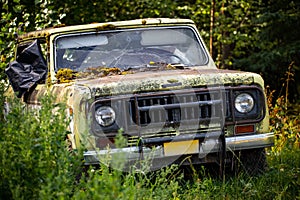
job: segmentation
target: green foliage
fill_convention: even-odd
[[[102,22],[151,17],[177,17],[194,19],[207,44],[213,38],[213,57],[220,68],[230,68],[262,72],[267,84],[271,86],[271,90],[281,87],[281,78],[284,78],[285,87],[283,92],[278,91],[269,102],[271,129],[277,136],[275,146],[268,152],[269,170],[264,174],[258,177],[248,177],[244,175],[237,177],[230,177],[222,181],[212,177],[201,169],[195,172],[191,180],[185,180],[176,166],[148,174],[140,172],[123,173],[117,170],[111,169],[104,165],[99,169],[90,168],[82,175],[79,181],[75,179],[81,172],[81,164],[82,158],[80,152],[69,152],[65,141],[66,129],[68,122],[62,105],[55,106],[51,104],[51,97],[45,97],[42,107],[36,111],[29,110],[23,105],[15,101],[10,101],[10,113],[4,117],[1,111],[0,118],[0,199],[294,199],[299,198],[300,174],[299,134],[300,130],[299,114],[300,110],[299,104],[291,104],[288,97],[293,96],[296,92],[289,89],[288,83],[295,86],[299,83],[299,72],[300,60],[299,51],[300,47],[299,10],[299,1],[276,0],[260,1],[215,1],[214,14],[214,24],[212,36],[210,32],[212,4],[211,0],[165,1],[143,0],[134,1],[124,0],[114,1],[110,0],[98,1],[68,0],[64,1],[46,0],[32,1],[4,0],[0,9],[1,17],[0,49],[1,57],[0,72],[3,72],[8,62],[13,59],[14,35],[63,23],[69,25],[96,22]],[[3,92],[5,87],[0,83],[0,106],[2,112],[4,106]],[[295,83],[292,76],[288,76],[287,72],[294,74]],[[4,79],[4,74],[0,73],[0,80]],[[123,143],[120,137],[120,146]]]
[[[79,190],[75,191],[73,199],[138,199],[168,199],[172,198],[176,199],[179,195],[179,180],[182,180],[182,176],[176,176],[175,172],[177,171],[177,167],[175,166],[168,168],[163,169],[159,171],[146,174],[139,172],[124,173],[118,170],[113,170],[109,169],[106,165],[101,165],[101,169],[96,169],[90,168],[87,175],[79,184]]]
[[[62,17],[61,22],[68,25],[89,23],[98,22],[103,22],[125,20],[144,18],[153,17],[167,17],[174,16],[174,11],[176,7],[176,2],[169,0],[160,1],[146,0],[140,0],[136,1],[124,0],[115,1],[109,0],[98,1],[72,0],[67,0],[63,2],[59,1],[55,2],[55,8],[61,8],[65,13],[67,17]]]
[[[261,72],[267,84],[273,89],[280,88],[280,79],[284,78],[285,74],[291,64],[296,76],[299,76],[300,72],[300,30],[295,27],[300,27],[300,12],[299,14],[300,4],[299,0],[294,1],[282,0],[269,0],[267,1],[263,1],[259,4],[257,16],[252,21],[253,26],[257,27],[256,30],[252,36],[254,37],[253,44],[248,51],[248,56],[240,57],[235,58],[235,68],[240,68],[252,71]],[[299,98],[300,89],[296,86],[300,84],[299,79],[295,79],[295,83],[289,88],[294,90],[294,95],[289,96],[293,99]]]
[[[55,0],[44,0],[32,1],[28,0],[24,1],[18,0],[3,0],[0,9],[1,18],[0,23],[1,30],[0,37],[0,57],[1,61],[0,66],[0,71],[3,72],[8,63],[13,60],[14,56],[14,52],[15,42],[16,36],[26,32],[33,31],[39,29],[50,27],[61,23],[60,21],[65,15],[62,8],[57,7]],[[1,81],[6,76],[0,76]]]
[[[272,132],[275,132],[278,139],[275,141],[277,142],[274,148],[274,151],[280,151],[283,149],[288,149],[299,148],[300,146],[300,121],[299,117],[300,105],[298,104],[287,104],[286,105],[284,96],[281,96],[281,97],[277,99],[275,104],[274,106],[270,108],[270,118],[272,126],[270,128]]]
[[[42,107],[38,110],[32,110],[28,109],[22,104],[13,100],[9,101],[10,110],[1,124],[0,139],[0,171],[0,175],[1,179],[0,188],[1,199],[37,199],[42,197],[42,199],[49,198],[49,194],[53,198],[65,198],[72,194],[72,186],[75,181],[75,172],[79,170],[78,158],[70,153],[67,149],[65,140],[68,121],[65,115],[65,108],[63,105],[53,106],[51,97],[45,97],[42,101]]]

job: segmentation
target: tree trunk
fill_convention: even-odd
[[[213,31],[214,27],[215,11],[215,0],[212,0],[211,3],[210,18],[210,40],[209,47],[210,55],[213,56]]]

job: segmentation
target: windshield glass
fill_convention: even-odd
[[[126,30],[86,33],[60,36],[55,40],[56,62],[56,70],[63,68],[68,68],[77,71],[85,71],[91,68],[99,67],[114,68],[118,68],[122,70],[133,68],[141,68],[157,64],[179,64],[183,66],[197,66],[206,64],[208,59],[199,40],[193,30],[188,27],[169,27],[161,28],[151,28]]]

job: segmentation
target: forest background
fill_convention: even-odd
[[[0,43],[1,61],[0,72],[3,72],[8,63],[14,58],[14,39],[17,34],[62,24],[69,25],[99,22],[104,22],[154,17],[187,18],[194,20],[211,53],[218,67],[224,69],[235,69],[260,73],[271,90],[276,90],[276,95],[281,95],[282,84],[286,84],[286,73],[292,73],[294,77],[289,87],[289,99],[294,100],[299,99],[300,91],[300,58],[300,0],[278,0],[220,0],[189,0],[185,1],[173,0],[138,0],[134,1],[128,0],[93,0],[89,1],[81,0],[66,0],[62,1],[52,0],[1,0]]]
[[[275,146],[267,151],[268,155],[269,170],[261,177],[240,177],[220,181],[207,176],[195,175],[192,182],[183,181],[172,168],[157,172],[154,180],[142,174],[128,176],[115,171],[111,171],[103,166],[101,173],[90,172],[88,177],[79,183],[73,184],[81,162],[64,149],[65,145],[61,140],[61,133],[65,131],[67,122],[63,112],[54,116],[51,112],[51,100],[46,97],[43,103],[44,107],[37,113],[26,113],[18,103],[5,120],[1,114],[0,121],[0,199],[300,199],[300,145],[299,141],[300,123],[299,117],[300,105],[300,0],[188,0],[184,1],[176,0],[68,0],[0,0],[1,17],[0,24],[0,92],[0,109],[3,110],[3,93],[7,79],[4,73],[8,63],[13,60],[16,35],[35,30],[64,24],[69,25],[155,17],[186,18],[194,20],[218,68],[251,71],[261,74],[265,81],[270,113],[270,130],[276,134]]]

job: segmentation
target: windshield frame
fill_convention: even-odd
[[[203,63],[199,64],[200,65],[188,66],[189,67],[195,67],[204,66],[208,65],[209,61],[209,55],[207,55],[207,51],[205,46],[203,42],[195,28],[188,25],[182,25],[178,26],[169,26],[151,27],[147,27],[129,28],[112,30],[100,31],[102,32],[96,31],[89,31],[72,33],[64,34],[59,35],[55,37],[53,41],[54,41],[54,69],[56,73],[59,69],[64,69],[58,67],[57,50],[58,50],[57,45],[58,40],[64,37],[68,37],[84,35],[103,34],[116,33],[134,31],[152,30],[167,29],[173,30],[176,29],[190,29],[194,35],[194,39],[198,42],[198,45],[199,49],[203,55]]]

